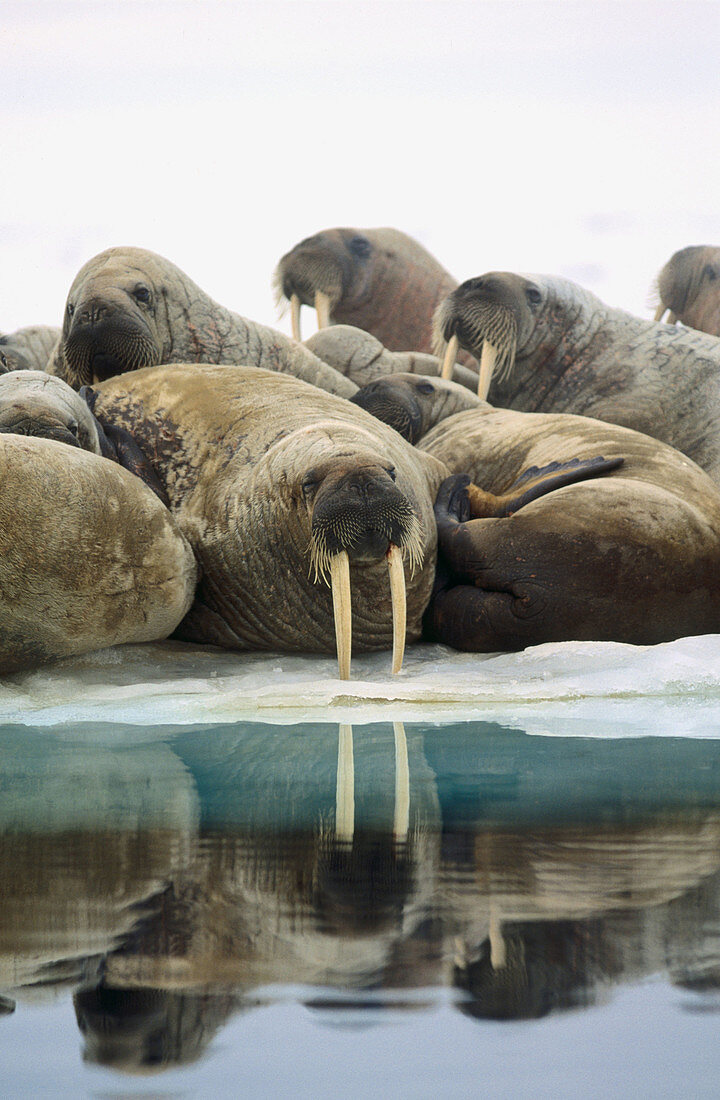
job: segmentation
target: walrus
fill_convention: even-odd
[[[491,408],[486,402],[452,415],[448,394],[467,401],[468,394],[452,383],[407,375],[376,381],[353,400],[413,438],[413,425],[434,424],[425,434],[415,434],[418,450],[437,459],[454,475],[442,484],[435,503],[439,557],[436,584],[425,621],[425,637],[466,651],[518,650],[540,642],[590,639],[649,644],[720,630],[720,490],[701,469],[676,450],[638,432],[585,417],[566,414],[533,414]],[[594,467],[601,477],[586,481]],[[574,470],[581,480],[571,484]]]
[[[674,253],[661,270],[657,279],[657,290],[659,301],[654,320],[660,323],[668,312],[667,322],[673,324],[679,321],[684,325],[720,337],[720,249],[716,246],[688,246]]]
[[[414,351],[391,352],[376,337],[357,327],[338,324],[320,330],[305,341],[305,346],[326,363],[347,377],[359,387],[363,387],[374,379],[397,373],[409,373],[438,377],[441,373],[442,364],[435,356]],[[475,393],[478,385],[478,372],[456,363],[453,369],[453,380]]]
[[[437,354],[447,351],[446,363],[451,368],[456,340],[481,360],[479,393],[494,405],[530,412],[574,413],[617,424],[648,434],[683,452],[720,482],[720,342],[714,337],[645,320],[607,306],[594,295],[568,280],[547,276],[524,277],[516,274],[494,272],[464,282],[437,309],[434,322]]]
[[[457,286],[457,282],[417,240],[394,228],[359,229],[333,228],[319,232],[300,242],[281,258],[273,275],[278,303],[284,298],[290,300],[293,336],[300,341],[300,309],[303,304],[316,307],[320,329],[332,324],[344,324],[363,329],[375,336],[390,351],[432,353],[432,317],[437,305]],[[474,369],[472,358],[461,352],[461,361]]]
[[[191,548],[168,511],[136,476],[96,454],[55,440],[14,434],[0,434],[0,467],[2,474],[0,509],[0,674],[32,668],[53,659],[83,653],[126,642],[146,642],[167,637],[178,625],[193,601],[198,569]]]
[[[400,667],[404,642],[417,640],[434,579],[435,553],[434,497],[447,470],[429,456],[421,456],[392,430],[349,402],[288,375],[247,367],[176,364],[137,370],[97,384],[94,412],[102,424],[120,426],[132,435],[159,476],[173,514],[195,551],[203,573],[193,606],[175,634],[182,639],[240,649],[333,653],[336,641],[342,678],[349,676],[350,644],[360,651],[394,648],[393,669]]]
[[[60,336],[60,328],[55,326],[36,325],[21,328],[11,333],[0,335],[0,372],[19,370],[44,370]]]
[[[347,398],[357,391],[354,384],[280,332],[248,320],[216,303],[173,263],[147,250],[129,247],[109,249],[85,263],[73,282],[66,303],[62,332],[48,366],[49,372],[62,378],[76,389],[128,371],[170,362],[195,362],[254,365],[294,374],[317,386]]]
[[[0,375],[0,432],[48,438],[98,454],[102,454],[98,426],[86,402],[62,380],[43,371],[26,369]]]

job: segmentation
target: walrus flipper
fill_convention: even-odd
[[[501,518],[511,515],[533,501],[561,487],[592,478],[615,470],[625,462],[622,457],[606,459],[601,455],[591,459],[574,459],[563,462],[552,462],[542,467],[531,466],[520,475],[506,492],[499,496],[493,496],[471,485],[468,490],[469,498],[470,518]]]

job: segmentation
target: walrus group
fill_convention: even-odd
[[[291,303],[292,339],[219,306],[171,262],[140,248],[111,248],[85,263],[69,290],[61,330],[39,325],[0,337],[0,603],[0,674],[117,644],[175,638],[233,649],[338,654],[340,678],[349,677],[351,651],[392,650],[392,671],[400,670],[405,644],[425,639],[476,652],[511,651],[547,641],[604,640],[649,644],[720,630],[720,250],[690,247],[674,255],[658,277],[660,304],[652,322],[612,309],[566,279],[493,272],[458,284],[422,246],[397,230],[331,229],[304,240],[281,258],[274,276],[278,299]],[[302,305],[316,308],[320,329],[303,344],[300,329]]]

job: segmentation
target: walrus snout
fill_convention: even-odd
[[[448,380],[452,375],[452,370],[459,347],[466,349],[478,359],[480,366],[477,396],[486,400],[494,374],[501,379],[508,376],[514,364],[519,327],[525,310],[535,309],[541,298],[540,290],[527,280],[519,279],[528,286],[519,291],[518,277],[497,273],[490,273],[465,281],[440,303],[433,318],[433,337],[435,354],[444,361],[440,375]]]
[[[98,382],[122,373],[158,364],[161,356],[147,324],[139,311],[123,302],[94,298],[77,305],[69,316],[66,335],[63,344],[63,356],[68,367],[74,376],[76,386]]]
[[[384,468],[380,465],[330,473],[325,476],[315,498],[312,515],[312,536],[320,555],[332,556],[345,550],[352,562],[365,562],[381,560],[387,553],[391,545],[402,547],[410,541],[417,519],[410,503],[395,483],[395,472],[392,466]]]

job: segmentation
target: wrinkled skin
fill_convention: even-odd
[[[177,626],[192,602],[198,569],[191,550],[169,513],[136,477],[93,453],[49,439],[2,434],[0,440],[2,479],[0,498],[0,608],[3,626],[0,636],[0,672],[4,674],[35,667],[53,659],[83,653],[126,642],[146,642],[167,637]]]
[[[284,375],[250,368],[173,365],[111,379],[97,386],[96,417],[130,431],[154,467],[169,499],[171,510],[198,557],[203,573],[193,606],[177,636],[232,648],[334,653],[332,594],[321,574],[339,545],[349,553],[354,651],[391,648],[392,624],[386,555],[390,541],[404,547],[408,641],[417,640],[434,579],[435,533],[432,504],[445,469],[429,456],[420,456],[393,432],[353,405]],[[413,573],[408,562],[413,555],[417,563]]]
[[[629,427],[660,439],[688,455],[716,481],[720,481],[720,342],[713,337],[640,319],[622,311],[611,309],[590,293],[566,280],[545,276],[526,278],[510,273],[491,273],[463,283],[439,308],[435,317],[436,351],[455,333],[464,346],[479,358],[484,338],[505,345],[503,352],[514,344],[514,353],[503,357],[495,372],[487,399],[494,405],[525,411],[574,413]]]
[[[86,404],[79,395],[60,379],[41,371],[26,370],[0,375],[0,432],[48,438],[98,454],[102,453],[95,421]]]
[[[331,228],[320,232],[302,241],[280,259],[274,279],[279,300],[296,294],[304,305],[314,306],[318,290],[329,297],[331,323],[354,326],[372,334],[390,351],[412,351],[428,353],[432,352],[432,316],[439,303],[458,283],[419,242],[398,230],[390,228],[363,229]],[[463,356],[461,362],[473,363],[469,357]]]
[[[318,331],[305,341],[305,346],[322,360],[361,387],[375,379],[398,373],[408,373],[438,377],[441,371],[441,363],[436,357],[420,352],[392,352],[385,348],[377,338],[359,328],[346,325],[334,325]],[[455,382],[476,394],[478,383],[477,372],[456,363],[453,374]]]
[[[17,370],[44,370],[60,336],[60,329],[54,326],[29,326],[0,336],[0,373]]]
[[[47,369],[76,389],[128,371],[179,361],[201,363],[248,364],[294,374],[315,385],[349,398],[357,387],[303,348],[279,332],[245,319],[214,302],[175,265],[146,249],[112,248],[91,259],[81,270],[71,286],[65,309],[62,334]]]
[[[686,326],[720,337],[720,248],[713,246],[690,246],[674,253],[658,275],[657,288],[660,306],[657,314],[670,310],[670,321],[678,320]]]

